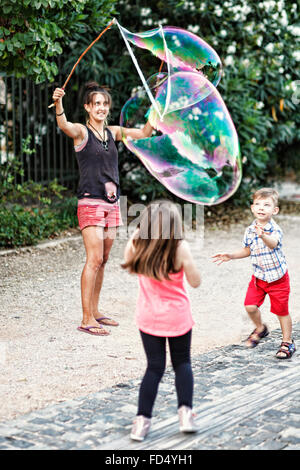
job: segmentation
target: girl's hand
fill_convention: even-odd
[[[231,260],[232,258],[230,254],[226,253],[219,253],[212,256],[213,260],[213,262],[217,263],[217,265],[219,265],[223,263],[223,262],[227,262]]]

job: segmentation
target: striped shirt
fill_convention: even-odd
[[[272,218],[265,226],[264,230],[266,234],[276,238],[278,242],[277,246],[273,249],[268,247],[261,238],[259,238],[255,230],[256,220],[246,229],[242,246],[250,248],[250,252],[251,260],[255,277],[269,283],[277,280],[283,277],[287,270],[287,265],[285,256],[282,250],[282,241],[283,233],[280,227],[279,227]]]

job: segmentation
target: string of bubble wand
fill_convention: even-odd
[[[131,47],[124,33],[129,31],[120,25],[116,19],[115,23],[118,27],[125,44],[133,62],[142,82],[150,101],[154,107],[161,120],[163,117],[153,96],[148,85],[142,72],[134,55]]]

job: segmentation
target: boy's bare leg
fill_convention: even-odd
[[[283,342],[292,343],[292,321],[290,315],[285,315],[287,316],[278,316],[279,319],[282,332],[283,339],[282,340]],[[281,358],[285,358],[286,356],[285,352],[278,351],[276,355],[277,357]],[[282,346],[282,348],[288,351],[288,347],[284,346]]]
[[[278,316],[282,332],[283,339],[282,340],[283,342],[287,342],[291,343],[292,341],[292,321],[290,315],[285,315],[287,316]]]
[[[265,326],[262,322],[261,313],[257,306],[255,305],[246,305],[245,308],[247,312],[249,317],[253,322],[256,328],[257,333],[261,333],[264,330]],[[254,334],[252,336],[253,340],[257,341],[261,341],[258,335]],[[247,347],[251,347],[252,343],[249,339],[248,341],[247,339],[246,344]]]

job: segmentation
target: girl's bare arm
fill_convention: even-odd
[[[134,248],[133,241],[137,236],[139,232],[139,231],[138,227],[133,233],[130,238],[126,245],[124,252],[124,261],[126,264],[134,252]]]
[[[176,256],[176,265],[183,266],[186,278],[188,282],[191,286],[195,288],[200,286],[201,282],[201,278],[199,270],[197,268],[192,256],[189,245],[184,239],[180,243],[177,249]]]

